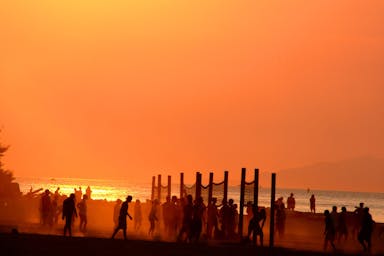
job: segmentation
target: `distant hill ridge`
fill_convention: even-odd
[[[293,168],[280,171],[277,174],[277,186],[287,188],[304,188],[328,190],[336,190],[376,192],[380,192],[384,193],[384,159],[372,157],[360,157],[336,162],[322,162],[311,165],[298,168]],[[269,184],[269,182],[263,184]]]

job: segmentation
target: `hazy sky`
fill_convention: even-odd
[[[336,161],[366,155],[384,157],[384,1],[309,1],[305,0],[289,1],[254,0],[250,1],[197,0],[189,1],[141,0],[106,0],[27,1],[5,0],[0,2],[0,112],[1,142],[12,145],[5,159],[6,165],[17,176],[107,178],[125,178],[150,182],[151,176],[159,173],[176,175],[185,170],[187,183],[193,178],[195,171],[215,171],[220,180],[224,169],[229,169],[232,182],[239,180],[241,167],[259,168],[263,171],[273,171],[310,164],[320,161]]]

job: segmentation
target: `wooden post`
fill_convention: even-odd
[[[200,172],[196,172],[196,176],[195,191],[195,199],[199,198],[201,195],[201,182],[202,176]]]
[[[153,201],[155,196],[155,182],[156,178],[154,175],[152,178],[152,186],[151,197],[151,201]]]
[[[207,205],[209,205],[210,204],[212,200],[213,190],[213,174],[214,176],[213,172],[210,172],[209,176],[209,180],[208,201]]]
[[[213,174],[214,176],[213,172],[210,172],[209,175],[209,180],[208,201],[207,205],[208,209],[207,210],[209,214],[210,208],[210,204],[212,203],[213,187]],[[209,221],[207,221],[207,225],[206,229],[208,232],[209,225],[210,225]],[[208,236],[209,235],[207,231]]]
[[[269,245],[271,248],[274,247],[274,225],[275,213],[274,215],[275,209],[275,198],[276,180],[276,173],[272,173],[271,192],[270,218],[270,245]]]
[[[238,232],[241,239],[243,236],[243,222],[244,206],[245,188],[246,170],[246,168],[242,168],[241,173],[241,178],[240,197],[240,212],[239,217]]]
[[[168,193],[167,193],[170,198],[171,196],[171,177],[172,176],[168,175],[168,184],[167,189],[168,187]]]
[[[228,171],[225,171],[224,174],[224,191],[223,200],[227,202],[228,186]]]
[[[160,204],[161,202],[161,176],[159,173],[158,178],[158,200]]]
[[[257,210],[258,208],[258,197],[259,181],[259,169],[255,169],[254,172],[254,205]]]
[[[180,174],[180,198],[181,200],[184,196],[184,174],[182,171]]]

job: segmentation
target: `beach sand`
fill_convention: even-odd
[[[24,234],[15,235],[1,233],[0,240],[1,255],[13,256],[20,255],[40,256],[49,255],[61,256],[72,255],[91,255],[95,256],[102,255],[115,255],[166,256],[180,255],[185,256],[205,255],[209,256],[218,255],[222,256],[231,255],[240,255],[244,256],[249,255],[327,255],[323,253],[305,250],[299,250],[276,247],[272,249],[267,247],[257,247],[231,242],[223,242],[211,244],[205,243],[193,244],[137,240],[129,240],[125,241],[120,239],[113,240],[104,238],[78,237],[74,237],[70,238],[66,237],[50,235]],[[339,253],[337,255],[349,255]]]
[[[62,238],[63,224],[61,220],[53,228],[43,227],[39,223],[37,210],[29,204],[24,204],[23,208],[29,208],[29,213],[25,216],[25,211],[20,208],[19,213],[23,212],[23,219],[14,215],[9,219],[0,218],[0,255],[118,255],[128,253],[134,255],[230,255],[324,255],[323,246],[324,216],[320,214],[287,211],[285,237],[275,236],[275,248],[269,249],[269,213],[264,230],[264,248],[256,247],[239,239],[228,241],[202,239],[198,244],[176,243],[172,241],[162,241],[160,234],[155,234],[155,239],[148,237],[147,233],[148,229],[147,210],[148,206],[143,205],[143,224],[140,231],[133,231],[133,221],[128,221],[128,241],[123,241],[121,231],[117,235],[115,240],[110,239],[113,229],[113,223],[112,219],[114,203],[102,201],[89,201],[89,215],[88,230],[86,234],[78,232],[78,220],[76,221],[73,232],[74,238]],[[362,255],[362,249],[355,236],[351,234],[347,241],[336,242],[337,254],[356,255]],[[376,255],[384,255],[384,234],[379,236],[380,232],[384,227],[383,223],[377,223],[374,232],[372,242],[372,253]],[[18,235],[12,233],[12,229],[17,230]],[[328,247],[327,254],[333,251]],[[245,235],[247,228],[245,224],[244,229]],[[129,211],[133,211],[133,206]],[[4,215],[4,210],[0,215]]]

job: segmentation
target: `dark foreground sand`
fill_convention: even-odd
[[[70,255],[78,256],[83,255],[90,255],[94,256],[103,255],[133,255],[148,256],[152,255],[161,256],[193,256],[197,255],[206,256],[221,255],[219,256],[240,255],[245,256],[252,255],[328,255],[320,252],[298,250],[282,248],[263,248],[232,242],[209,244],[206,243],[192,244],[161,242],[138,240],[129,240],[125,241],[120,239],[114,240],[104,238],[76,237],[71,238],[51,235],[23,234],[15,235],[0,233],[0,254],[5,256],[22,255],[38,256],[51,255],[59,256]],[[333,253],[332,255],[351,255],[349,254]]]
[[[276,249],[262,248],[256,247],[239,241],[221,241],[217,240],[209,241],[202,239],[200,243],[196,245],[167,242],[154,241],[148,234],[149,223],[147,217],[143,219],[142,228],[138,232],[133,230],[133,221],[128,221],[128,233],[129,241],[121,241],[121,232],[116,236],[116,240],[107,239],[111,236],[113,229],[113,211],[114,203],[99,201],[90,201],[88,205],[88,232],[84,234],[78,231],[78,218],[73,231],[74,238],[62,238],[64,222],[60,219],[57,225],[51,228],[43,227],[39,224],[38,200],[21,200],[17,204],[4,207],[0,209],[0,256],[9,255],[75,255],[121,255],[125,254],[136,255],[165,255],[169,256],[176,255],[239,255],[323,255],[324,227],[324,216],[320,214],[287,211],[286,225],[284,237],[275,236]],[[351,231],[347,241],[336,241],[337,255],[363,255],[361,245],[357,242],[356,235]],[[384,255],[384,223],[377,223],[372,238],[372,254],[377,255]],[[269,245],[269,216],[267,208],[267,220],[264,230],[264,244]],[[11,235],[12,228],[18,229],[19,235]],[[148,208],[144,203],[143,208],[144,212],[143,216],[147,216]],[[163,239],[159,230],[156,235],[156,240]],[[243,227],[246,234],[246,220]]]

